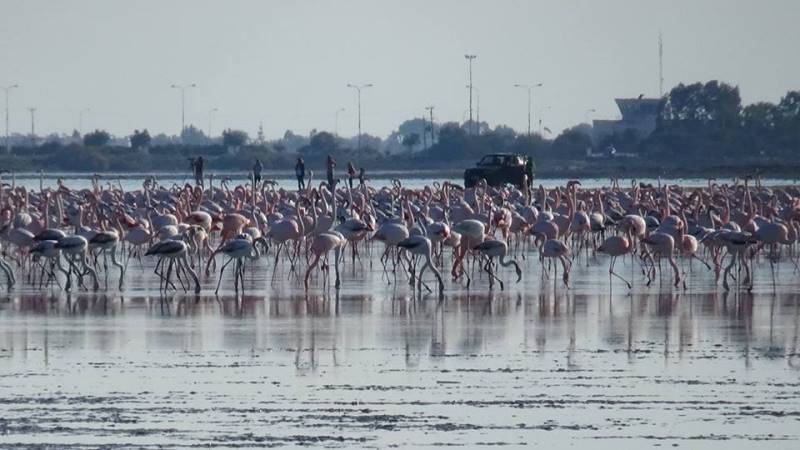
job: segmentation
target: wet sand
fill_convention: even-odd
[[[606,257],[576,261],[571,290],[542,279],[538,260],[532,252],[523,263],[524,281],[513,284],[513,271],[501,271],[507,290],[489,292],[485,275],[475,279],[471,290],[447,280],[444,301],[431,294],[416,295],[405,282],[387,284],[377,260],[370,266],[369,259],[343,268],[343,290],[323,289],[317,275],[307,296],[298,277],[281,264],[273,278],[271,259],[248,263],[245,296],[234,297],[232,274],[226,275],[219,299],[212,295],[217,277],[204,279],[202,296],[180,293],[160,296],[150,260],[143,269],[132,259],[124,291],[115,291],[112,270],[109,292],[65,294],[56,287],[42,292],[22,284],[0,301],[0,448],[245,448],[315,446],[339,448],[407,448],[496,446],[554,448],[798,448],[800,435],[800,298],[795,267],[786,260],[779,265],[777,283],[773,288],[767,261],[756,262],[755,292],[727,293],[714,286],[712,273],[695,262],[687,290],[671,288],[667,274],[663,283],[647,288],[639,275],[631,293],[617,281],[609,288]],[[630,260],[617,264],[618,272],[631,276]]]

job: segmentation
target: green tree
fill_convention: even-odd
[[[713,80],[703,84],[698,82],[690,85],[680,84],[672,89],[667,96],[665,105],[662,111],[662,119],[668,121],[690,121],[706,123],[714,123],[721,127],[737,126],[741,108],[741,99],[738,88]]]
[[[227,147],[236,147],[246,145],[249,139],[247,133],[241,130],[227,129],[222,132],[223,140],[223,145]]]
[[[583,131],[575,128],[565,130],[553,141],[552,148],[554,154],[560,157],[582,157],[586,155],[586,151],[592,147],[591,137]]]
[[[402,145],[407,149],[408,153],[412,152],[414,147],[418,145],[421,141],[421,137],[419,133],[414,132],[404,136],[402,141]]]
[[[181,136],[180,142],[184,145],[194,146],[198,146],[207,145],[211,143],[210,137],[206,136],[202,130],[198,128],[193,125],[189,125],[182,131]]]
[[[147,129],[141,130],[143,131],[134,130],[134,134],[130,136],[131,147],[135,149],[144,148],[148,147],[151,141],[151,137]]]
[[[775,145],[779,151],[786,153],[795,154],[800,146],[800,91],[789,91],[781,100],[775,108]]]
[[[479,145],[482,149],[480,153],[484,154],[492,152],[501,152],[514,147],[518,137],[517,133],[512,128],[505,126],[499,125],[492,130],[486,131],[479,136]]]
[[[315,134],[310,140],[308,144],[300,148],[300,152],[309,156],[323,156],[329,154],[335,154],[339,150],[339,146],[335,136],[329,132],[323,131]]]
[[[83,136],[83,141],[85,146],[90,147],[101,147],[105,145],[110,141],[111,137],[107,131],[98,129],[92,132],[88,133]]]
[[[780,101],[775,108],[775,118],[777,126],[784,129],[793,128],[796,130],[800,127],[800,91],[789,91]]]

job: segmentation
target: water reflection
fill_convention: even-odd
[[[336,366],[342,359],[341,351],[350,348],[382,348],[402,356],[406,368],[419,368],[422,359],[500,353],[506,354],[531,353],[542,357],[551,352],[563,352],[565,369],[579,369],[584,351],[623,351],[629,364],[636,364],[643,352],[659,348],[665,364],[688,360],[705,351],[736,351],[746,368],[752,368],[755,360],[785,358],[790,366],[798,369],[798,332],[800,328],[800,301],[796,294],[756,294],[744,292],[733,294],[648,293],[619,296],[577,294],[571,291],[553,292],[547,289],[532,297],[521,292],[455,293],[440,301],[401,291],[388,298],[350,293],[339,295],[336,291],[283,297],[250,295],[214,297],[176,294],[173,298],[82,293],[65,296],[26,294],[7,297],[0,302],[0,348],[11,353],[42,347],[48,360],[55,333],[60,351],[70,351],[75,346],[103,350],[143,345],[135,339],[119,342],[120,334],[139,332],[144,326],[149,343],[162,347],[176,346],[175,336],[186,335],[178,345],[200,350],[210,343],[232,348],[294,348],[296,365],[303,373],[318,368],[320,347],[324,347]]]

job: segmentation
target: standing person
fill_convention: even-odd
[[[253,167],[254,188],[258,186],[260,183],[262,179],[262,172],[263,166],[259,159],[257,158],[256,157],[255,163]]]
[[[534,165],[532,157],[528,156],[525,163],[525,173],[527,177],[527,186],[529,189],[532,185],[534,172]]]
[[[365,185],[366,178],[365,175],[365,170],[363,167],[359,169],[359,172],[358,177],[360,186],[358,187],[363,188]]]
[[[353,189],[353,182],[356,177],[356,170],[351,160],[348,164],[347,170],[348,176],[348,180],[350,189]]]
[[[197,158],[189,157],[187,158],[190,164],[190,169],[194,175],[195,172],[196,160],[196,159]]]
[[[334,184],[334,169],[336,166],[336,162],[330,153],[327,157],[327,161],[326,165],[327,169],[326,171],[327,175],[327,180],[330,187],[333,188]]]
[[[202,187],[204,186],[204,178],[203,174],[204,168],[204,161],[201,155],[200,157],[193,161],[194,172],[196,184]]]
[[[298,184],[298,190],[305,190],[305,184],[304,180],[305,174],[305,167],[304,162],[302,158],[298,158],[295,167],[295,174],[297,178]]]

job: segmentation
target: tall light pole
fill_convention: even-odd
[[[9,119],[10,115],[9,110],[9,96],[10,90],[20,87],[17,83],[12,85],[6,86],[1,87],[5,90],[5,122],[6,140],[5,144],[6,148],[6,152],[10,152],[10,134]]]
[[[90,108],[85,108],[79,111],[79,118],[78,129],[79,135],[83,135],[82,131],[83,121],[83,117],[84,113],[86,113],[90,112]]]
[[[213,113],[217,112],[220,110],[216,107],[209,110],[208,119],[208,138],[211,139],[212,135],[212,119]]]
[[[336,110],[334,116],[335,116],[334,125],[334,136],[338,138],[338,128],[339,114],[346,111],[346,108],[343,107]]]
[[[530,84],[522,84],[518,83],[513,85],[514,87],[527,89],[528,102],[527,109],[528,114],[527,121],[527,132],[529,138],[531,135],[531,121],[532,99],[532,90],[537,87],[541,87],[543,85],[542,83]]]
[[[470,130],[470,134],[473,134],[473,119],[472,96],[472,90],[473,92],[472,86],[473,82],[472,81],[472,64],[473,60],[477,58],[477,55],[471,54],[464,54],[465,58],[468,60],[469,70],[469,112]]]
[[[35,131],[35,114],[36,108],[34,107],[30,107],[26,109],[28,109],[30,113],[31,119],[31,140],[32,146],[35,146],[36,142]]]
[[[472,86],[472,90],[474,90],[476,94],[476,115],[477,131],[477,135],[480,135],[480,123],[481,125],[480,116],[480,90],[477,86]],[[470,87],[469,85],[465,86],[469,89]]]
[[[367,84],[359,85],[347,84],[347,87],[354,88],[357,92],[358,116],[358,150],[362,149],[361,148],[362,133],[361,130],[361,90],[366,88],[373,87],[373,84]]]
[[[424,108],[429,112],[430,118],[430,124],[431,130],[430,128],[431,136],[431,145],[432,147],[435,143],[434,132],[434,122],[433,115],[434,107],[435,106],[431,105]]]
[[[181,120],[182,126],[180,135],[182,136],[185,129],[185,90],[189,88],[194,88],[198,86],[194,83],[186,85],[182,85],[172,84],[170,88],[180,89],[181,93]]]

